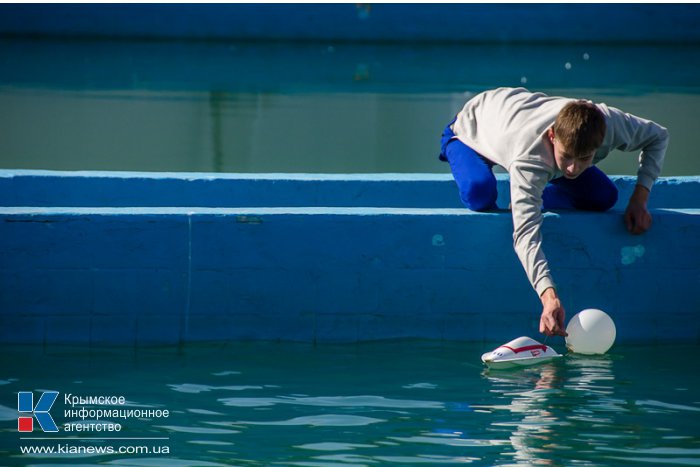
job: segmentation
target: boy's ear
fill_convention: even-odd
[[[553,126],[548,129],[548,133],[547,133],[549,138],[552,143],[554,142],[553,140],[555,135],[554,134]]]

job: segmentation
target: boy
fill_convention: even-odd
[[[651,216],[647,208],[647,200],[653,183],[660,174],[669,138],[665,128],[653,122],[639,118],[603,104],[530,92],[523,88],[498,88],[477,95],[468,101],[452,122],[446,127],[442,137],[440,159],[449,163],[460,193],[461,200],[468,208],[477,211],[496,209],[496,181],[491,169],[496,164],[509,171],[515,250],[533,287],[540,297],[543,307],[540,322],[540,332],[549,335],[566,335],[564,328],[565,311],[558,296],[541,244],[542,209],[574,209],[606,211],[617,203],[618,192],[611,180],[595,166],[614,149],[629,151],[641,150],[636,186],[625,211],[624,218],[628,230],[634,234],[641,234],[651,227]]]

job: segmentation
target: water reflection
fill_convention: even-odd
[[[411,341],[405,344],[385,343],[362,346],[299,346],[288,344],[237,343],[224,346],[188,346],[184,355],[169,351],[140,349],[136,359],[131,349],[91,354],[65,351],[50,353],[34,348],[3,348],[6,361],[0,381],[7,381],[0,393],[0,420],[5,437],[1,439],[0,465],[299,465],[406,465],[430,463],[489,465],[618,465],[631,462],[655,465],[700,465],[698,376],[687,363],[697,360],[699,347],[616,346],[612,355],[597,357],[570,355],[539,366],[507,371],[482,371],[479,346],[443,343],[427,345]],[[122,423],[129,436],[168,437],[171,458],[111,456],[82,458],[18,457],[16,391],[49,387],[76,394],[125,394],[133,407],[159,407],[171,410],[168,420],[129,420]],[[689,356],[686,361],[668,360],[668,354]],[[57,422],[66,423],[59,412],[54,414]]]
[[[587,445],[591,439],[571,439],[571,433],[579,433],[583,430],[594,432],[613,422],[613,416],[619,412],[620,401],[614,399],[614,369],[612,357],[606,356],[588,358],[570,355],[559,361],[547,363],[536,367],[507,371],[485,370],[482,375],[490,384],[490,391],[499,403],[491,405],[482,405],[474,408],[491,411],[495,416],[491,425],[494,430],[510,430],[509,438],[513,449],[512,457],[515,462],[531,465],[567,465],[568,453],[577,458],[591,449]],[[580,465],[594,465],[584,462]]]

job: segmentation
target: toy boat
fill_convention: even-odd
[[[484,363],[491,368],[512,368],[520,366],[527,366],[548,361],[554,358],[561,357],[554,349],[531,338],[523,336],[515,339],[505,344],[498,347],[492,351],[483,354],[481,358]]]

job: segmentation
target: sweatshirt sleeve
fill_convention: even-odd
[[[524,161],[516,161],[511,165],[510,174],[511,203],[514,229],[513,233],[514,247],[516,253],[525,270],[527,276],[533,288],[540,296],[548,287],[555,287],[542,246],[541,228],[543,217],[541,210],[543,189],[549,179],[547,171],[540,167],[536,163]]]
[[[641,150],[639,157],[639,167],[637,173],[638,183],[650,190],[653,184],[660,174],[669,140],[668,130],[652,121],[640,118],[622,111],[613,107],[608,107],[611,117],[608,124],[608,131],[612,131],[612,147],[622,151],[634,151]]]

